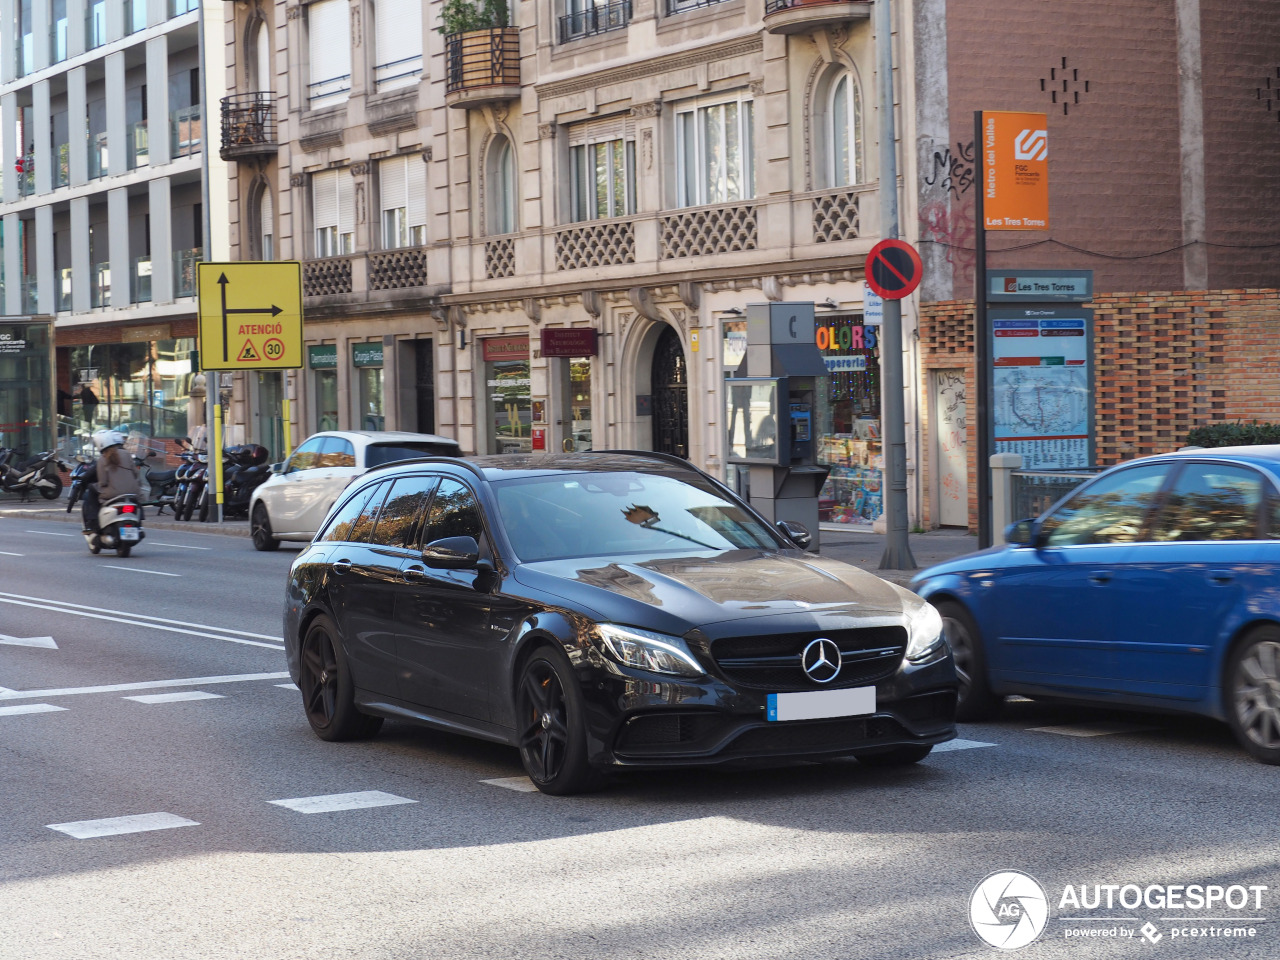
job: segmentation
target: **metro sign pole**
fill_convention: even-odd
[[[884,475],[884,510],[886,517],[886,542],[879,569],[913,570],[917,567],[909,546],[906,473],[906,452],[901,307],[900,299],[884,299],[881,332],[881,365],[885,454]],[[875,36],[877,59],[877,82],[879,90],[879,128],[880,150],[879,193],[882,239],[897,240],[899,231],[892,42],[892,20],[890,0],[875,0]]]

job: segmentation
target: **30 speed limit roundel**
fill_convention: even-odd
[[[920,284],[922,275],[922,264],[920,256],[910,244],[897,239],[885,239],[874,245],[867,258],[865,272],[867,286],[884,299],[902,299],[914,292]]]

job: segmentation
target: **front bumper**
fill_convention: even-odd
[[[716,677],[655,683],[653,675],[618,676],[592,684],[587,696],[590,762],[599,767],[650,768],[745,764],[766,761],[831,758],[893,746],[936,744],[955,738],[956,683],[953,662],[948,657],[921,667],[905,663],[893,676],[876,684],[876,711],[871,715],[776,722],[766,720],[767,694],[735,689]]]

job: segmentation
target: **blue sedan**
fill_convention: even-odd
[[[932,567],[916,576],[911,586],[942,613],[961,679],[958,718],[972,721],[994,717],[1006,695],[1016,694],[1203,715],[1226,721],[1245,750],[1260,762],[1280,763],[1280,459],[1280,445],[1182,451],[1133,461],[1103,472],[1036,519],[1010,525],[1006,544]]]

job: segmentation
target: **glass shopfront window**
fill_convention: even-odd
[[[308,364],[313,376],[314,396],[314,432],[338,429],[338,397],[337,346],[333,344],[320,344],[307,346]]]
[[[883,512],[883,450],[881,440],[881,400],[878,358],[879,326],[863,326],[861,316],[819,317],[815,337],[829,374],[819,381],[813,427],[817,445],[817,461],[831,470],[819,496],[819,518],[824,522],[869,526]]]
[[[564,404],[562,426],[563,433],[561,447],[564,452],[575,452],[592,450],[591,358],[587,357],[565,358],[561,365],[564,377],[563,388]]]
[[[52,333],[49,323],[0,323],[0,447],[14,447],[26,454],[31,454],[52,448],[54,442]]]
[[[488,415],[488,449],[495,453],[526,453],[532,451],[531,425],[532,419],[529,337],[502,337],[482,340]]]
[[[352,363],[357,372],[360,417],[356,428],[364,430],[383,430],[385,423],[383,355],[383,345],[381,341],[367,343],[352,343]]]
[[[155,437],[175,437],[188,435],[190,388],[193,377],[192,358],[197,346],[194,337],[121,343],[86,345],[71,347],[72,415],[82,430],[89,433],[108,428]]]

